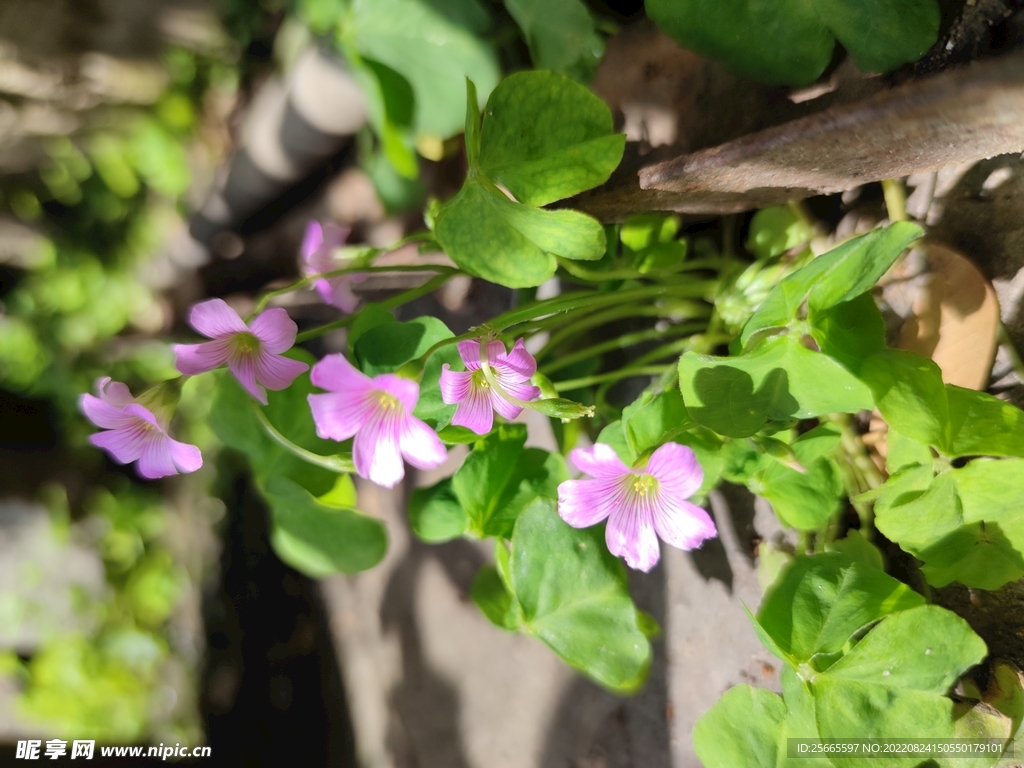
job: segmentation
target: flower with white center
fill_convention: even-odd
[[[482,367],[483,342],[472,340],[460,341],[457,348],[468,371],[462,372],[452,371],[447,363],[442,368],[440,384],[443,403],[458,405],[451,424],[465,427],[480,435],[487,434],[492,428],[494,411],[508,420],[516,418],[524,408],[515,401],[524,403],[539,398],[540,389],[528,383],[537,370],[536,361],[526,349],[523,339],[519,339],[508,353],[501,341],[491,341],[486,346],[487,363],[491,377]]]
[[[213,370],[225,364],[243,387],[264,406],[268,403],[265,388],[276,391],[287,388],[298,376],[309,368],[307,364],[280,355],[294,345],[297,327],[284,309],[277,308],[264,311],[248,325],[222,299],[212,299],[193,306],[190,316],[190,323],[194,329],[213,341],[192,345],[173,345],[177,369],[181,374],[194,375]]]
[[[417,468],[427,470],[440,466],[447,458],[447,451],[435,432],[421,420],[412,415],[419,398],[419,385],[414,381],[391,374],[381,374],[371,378],[357,369],[341,354],[330,354],[312,367],[311,380],[314,385],[329,391],[324,394],[310,394],[308,398],[318,435],[322,438],[340,441],[354,437],[353,461],[357,474],[387,488],[396,486],[404,477],[403,458]]]
[[[168,434],[167,423],[133,398],[127,386],[106,376],[97,382],[98,397],[84,393],[80,400],[80,407],[88,419],[103,430],[90,436],[91,443],[107,452],[117,462],[123,464],[137,462],[136,469],[141,476],[150,480],[176,474],[197,471],[202,465],[202,455],[196,446],[174,440]]]
[[[717,535],[715,525],[706,511],[688,500],[699,488],[703,480],[703,471],[690,447],[668,442],[655,450],[643,468],[628,468],[609,445],[598,443],[589,448],[572,450],[569,460],[591,478],[565,481],[558,486],[558,512],[564,521],[576,528],[590,527],[607,519],[606,542],[610,553],[623,557],[630,567],[646,572],[656,565],[660,557],[658,538],[681,550],[691,550]]]

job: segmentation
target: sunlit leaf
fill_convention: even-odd
[[[740,74],[769,83],[803,85],[814,81],[831,61],[836,40],[842,43],[862,71],[885,72],[919,58],[933,45],[937,37],[940,18],[939,5],[933,0],[887,0],[866,4],[850,0],[782,0],[764,4],[755,0],[646,0],[647,12],[654,21],[680,44],[703,55],[720,60]]]

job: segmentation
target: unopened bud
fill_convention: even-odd
[[[437,218],[441,208],[441,203],[437,198],[431,197],[428,201],[424,211],[424,221],[428,229],[433,232],[435,228]]]
[[[545,375],[537,371],[531,379],[531,383],[539,388],[543,397],[548,398],[558,398],[558,393],[551,380]]]
[[[770,456],[789,468],[801,473],[807,473],[806,468],[801,464],[793,450],[789,445],[782,441],[774,438],[756,435],[750,438],[753,443],[757,446],[766,454]]]
[[[527,404],[530,408],[550,417],[560,418],[564,422],[584,417],[592,417],[594,413],[594,406],[586,406],[575,401],[556,397],[532,401]]]

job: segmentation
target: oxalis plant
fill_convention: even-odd
[[[609,110],[583,87],[552,72],[530,71],[501,80],[481,110],[470,82],[465,137],[468,173],[459,194],[426,212],[429,230],[406,239],[448,253],[454,265],[376,266],[381,249],[342,247],[342,232],[312,222],[303,245],[303,279],[262,296],[245,319],[217,297],[194,306],[188,319],[200,338],[173,347],[181,378],[134,397],[123,384],[103,379],[81,407],[97,428],[93,443],[149,479],[199,469],[199,449],[173,439],[170,427],[178,391],[195,377],[217,377],[209,421],[222,443],[245,454],[272,515],[272,542],[280,558],[312,577],[371,568],[388,547],[384,524],[357,510],[352,473],[389,488],[403,481],[406,463],[425,471],[441,466],[453,444],[471,447],[455,475],[413,493],[407,509],[412,530],[425,542],[493,538],[494,562],[477,573],[471,598],[498,628],[535,635],[572,666],[613,691],[627,694],[641,687],[650,664],[655,621],[635,607],[627,588],[627,567],[647,572],[658,563],[660,542],[688,551],[717,533],[702,503],[719,482],[741,484],[770,501],[782,525],[799,532],[796,552],[760,551],[779,569],[750,625],[767,649],[783,661],[782,695],[742,685],[730,689],[696,725],[695,749],[708,766],[772,766],[789,762],[788,739],[993,737],[1012,744],[1024,713],[1024,694],[1013,669],[992,667],[985,692],[963,674],[987,657],[986,645],[958,615],[928,602],[931,589],[955,582],[989,591],[1024,576],[1024,522],[1017,507],[1024,496],[1024,413],[986,394],[946,385],[930,359],[885,347],[884,320],[870,293],[875,283],[924,232],[912,223],[893,223],[816,255],[810,244],[814,230],[799,207],[766,209],[753,217],[744,261],[733,244],[679,238],[677,218],[647,214],[609,228],[579,211],[543,207],[604,183],[620,160],[625,138],[613,131]],[[520,290],[514,307],[459,336],[430,315],[399,322],[391,312],[459,275],[469,275]],[[300,331],[274,298],[312,288],[340,313],[336,321]],[[351,286],[372,272],[427,272],[422,285],[361,308]],[[887,478],[870,461],[851,416],[875,409],[888,424]],[[550,417],[560,450],[526,447],[526,428],[515,420],[527,408]],[[877,545],[880,534],[903,550],[911,586],[887,574]],[[298,344],[345,327],[348,348],[316,360]],[[798,760],[803,767],[875,765],[856,754],[831,753]],[[564,290],[553,298],[534,300],[532,289],[558,274]],[[956,765],[992,765],[1002,758],[999,749],[958,759]],[[641,394],[625,406],[615,399],[627,379]],[[886,764],[920,765],[922,757],[902,755]]]

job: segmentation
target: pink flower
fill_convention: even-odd
[[[154,414],[134,399],[125,385],[105,377],[97,381],[98,397],[83,393],[80,402],[80,407],[89,420],[105,431],[93,434],[89,439],[94,445],[106,451],[119,463],[126,464],[137,461],[137,471],[143,478],[154,479],[176,474],[197,471],[202,465],[202,457],[198,447],[174,440],[167,433],[167,425],[160,422]]]
[[[301,249],[304,276],[309,277],[333,271],[345,266],[336,261],[333,252],[343,244],[349,233],[348,229],[332,224],[323,225],[312,219],[307,225]],[[366,280],[366,274],[352,273],[317,280],[314,285],[324,302],[347,313],[353,312],[359,300],[351,288],[351,284]]]
[[[310,394],[308,399],[320,438],[342,441],[354,436],[353,461],[358,475],[390,489],[404,478],[403,457],[419,469],[434,469],[447,459],[446,449],[434,431],[412,414],[419,397],[419,386],[416,382],[391,374],[381,374],[372,379],[352,366],[341,353],[327,356],[314,366],[311,373],[312,384],[330,391],[326,394]]]
[[[482,342],[470,340],[458,342],[459,353],[468,370],[464,372],[451,371],[447,363],[442,368],[440,386],[443,402],[458,405],[451,423],[464,426],[478,434],[487,434],[493,426],[493,410],[508,420],[516,418],[523,409],[515,400],[526,402],[540,397],[540,389],[527,383],[536,371],[536,361],[525,348],[523,339],[518,339],[510,353],[506,353],[504,344],[497,340],[487,344],[488,365],[500,390],[496,390],[487,379],[481,365]]]
[[[690,448],[674,443],[666,443],[653,452],[645,468],[628,469],[609,445],[598,443],[587,449],[575,449],[570,454],[571,462],[594,479],[569,480],[559,484],[558,512],[564,521],[576,528],[590,527],[608,518],[606,540],[609,551],[616,556],[622,556],[630,567],[647,572],[657,564],[660,557],[658,539],[683,550],[695,549],[706,539],[716,536],[715,525],[705,510],[687,501],[697,490],[703,481],[703,471]]]
[[[226,363],[229,369],[245,389],[264,405],[268,402],[264,387],[273,390],[285,389],[308,368],[307,364],[280,356],[294,344],[297,328],[284,309],[277,308],[264,311],[247,326],[235,311],[220,299],[212,299],[193,306],[190,316],[190,323],[195,330],[213,340],[209,342],[192,345],[174,345],[177,370],[183,374],[194,375],[215,369]]]

